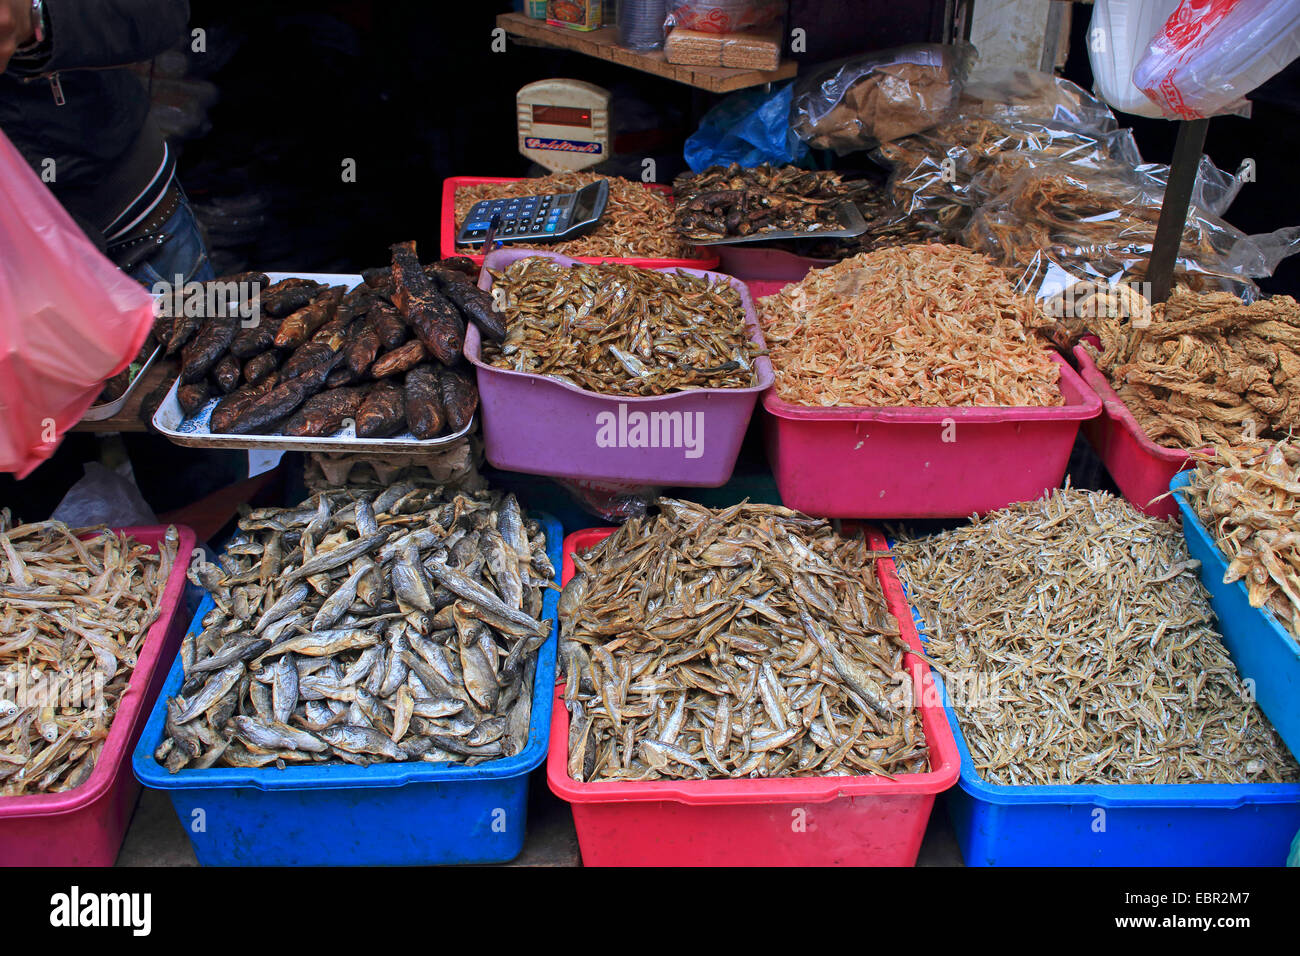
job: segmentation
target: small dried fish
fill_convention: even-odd
[[[14,526],[8,509],[0,511],[0,797],[67,791],[85,782],[93,771],[142,646],[159,613],[165,584],[177,557],[177,532],[171,527],[157,552],[126,535],[103,531],[83,541],[78,538],[84,533],[55,520]]]
[[[747,388],[758,384],[753,362],[761,352],[750,339],[740,295],[730,282],[715,282],[683,272],[668,273],[618,264],[567,266],[543,257],[526,257],[493,274],[493,296],[499,300],[508,323],[504,342],[484,342],[484,360],[495,367],[550,376],[600,394],[655,395],[695,388]]]
[[[167,733],[154,756],[173,773],[187,767],[387,761],[472,762],[518,753],[526,745],[537,653],[551,627],[541,616],[543,589],[552,586],[549,562],[532,563],[534,548],[545,554],[545,538],[536,522],[523,518],[513,496],[483,492],[446,499],[440,490],[395,484],[379,495],[348,488],[326,489],[292,509],[259,509],[239,519],[239,538],[226,550],[222,572],[192,569],[192,579],[209,589],[217,606],[183,658],[185,678],[180,695],[170,700]],[[527,559],[510,552],[508,568],[495,553],[499,523],[517,518]],[[250,615],[242,620],[223,609],[243,593]],[[433,585],[431,576],[454,574],[456,593]],[[277,555],[275,574],[262,573],[266,553]]]
[[[929,755],[904,658],[907,648],[883,599],[872,554],[862,540],[836,536],[828,522],[776,506],[744,503],[717,511],[676,499],[658,499],[658,516],[631,519],[604,541],[574,559],[579,569],[561,593],[561,672],[571,719],[569,773],[582,781],[925,773]]]
[[[867,182],[845,183],[839,173],[828,170],[809,170],[790,165],[742,167],[734,163],[729,166],[712,165],[699,173],[683,173],[673,182],[675,227],[684,238],[703,241],[729,236],[751,236],[773,231],[793,229],[812,232],[818,229],[840,229],[841,224],[835,210],[840,205],[876,188]]]
[[[895,549],[900,574],[925,625],[928,653],[954,693],[956,684],[975,689],[965,697],[955,693],[954,707],[978,773],[988,781],[1013,785],[1292,782],[1300,779],[1300,769],[1248,693],[1218,637],[1206,592],[1177,525],[1145,516],[1115,495],[1064,488],[1044,500],[1014,504],[952,531],[901,541]]]
[[[1300,642],[1300,441],[1290,440],[1273,443],[1264,442],[1234,447],[1222,446],[1209,453],[1192,453],[1197,464],[1185,494],[1229,562],[1223,582],[1245,581],[1251,606],[1271,610],[1296,641]]]

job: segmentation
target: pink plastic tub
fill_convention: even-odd
[[[1061,483],[1080,422],[1097,416],[1101,402],[1064,360],[1052,354],[1061,372],[1060,387],[1066,404],[1059,407],[862,408],[797,406],[779,399],[774,388],[764,395],[764,431],[768,456],[783,504],[813,515],[830,517],[891,518],[958,517],[987,512],[1017,501],[1033,500]]]
[[[811,269],[819,269],[836,264],[837,260],[801,256],[782,249],[764,248],[742,243],[733,245],[721,245],[710,247],[718,250],[720,259],[719,270],[743,280],[775,280],[784,283],[801,281]]]
[[[937,793],[952,787],[959,774],[959,755],[929,671],[918,658],[909,656],[908,662],[921,712],[923,733],[931,749],[931,771],[895,777],[817,777],[726,780],[580,783],[567,775],[568,713],[559,687],[553,709],[546,777],[553,792],[571,804],[582,858],[586,866],[719,866],[914,865]],[[592,529],[569,534],[564,543],[563,582],[574,574],[573,552],[596,545],[614,529]],[[898,616],[902,592],[891,563],[879,562],[878,569],[893,613]],[[869,540],[875,550],[887,550],[884,538],[869,529]]]
[[[185,586],[185,577],[196,536],[189,527],[177,526],[179,537],[177,559],[164,590],[160,614],[141,647],[137,663],[119,703],[97,765],[85,783],[67,792],[16,797],[0,797],[0,866],[111,866],[115,861],[141,789],[130,765],[130,757],[187,627],[184,614],[178,614]],[[155,549],[166,533],[165,526],[116,528]]]
[[[652,397],[604,396],[540,375],[494,368],[480,361],[481,338],[473,325],[467,331],[464,354],[476,366],[486,459],[496,468],[563,478],[648,484],[717,487],[729,480],[758,395],[775,380],[766,355],[754,362],[760,384],[746,389],[698,389]],[[740,292],[752,341],[764,347],[751,297],[742,282],[716,273],[683,269],[688,273],[730,282]],[[498,270],[521,258],[540,255],[572,266],[576,260],[556,254],[527,250],[502,249],[489,254],[486,267]],[[665,436],[670,447],[642,447],[641,439],[661,444]],[[479,286],[489,290],[492,279],[484,268]]]
[[[465,177],[450,177],[444,180],[441,216],[441,254],[444,258],[463,255],[480,265],[484,262],[484,254],[458,251],[455,242],[458,224],[455,217],[455,194],[458,189],[492,183],[511,183],[520,181],[520,177]],[[712,269],[718,266],[719,257],[704,247],[700,249],[701,255],[695,258],[643,258],[579,257],[579,261],[588,263],[611,262],[654,268],[681,267],[685,268]],[[645,188],[668,194],[671,200],[672,189],[668,185],[648,183]]]
[[[1076,346],[1073,352],[1082,378],[1100,398],[1103,408],[1101,416],[1083,425],[1085,435],[1127,501],[1145,514],[1162,519],[1172,518],[1179,512],[1178,506],[1172,495],[1167,495],[1173,476],[1189,466],[1189,457],[1186,451],[1159,446],[1148,437],[1083,346]],[[1152,502],[1164,494],[1161,500]]]

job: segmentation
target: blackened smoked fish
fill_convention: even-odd
[[[239,319],[234,317],[214,317],[205,321],[193,339],[182,351],[181,383],[192,384],[204,378],[225,353],[239,330]]]
[[[439,390],[447,425],[450,430],[458,431],[468,425],[478,406],[478,392],[474,383],[458,370],[447,368],[438,369]]]
[[[335,353],[329,361],[322,362],[296,377],[282,382],[263,395],[254,399],[237,414],[229,424],[228,432],[235,434],[250,434],[258,431],[293,413],[305,400],[322,388],[328,375],[342,355]]]
[[[425,361],[429,357],[425,347],[419,340],[413,340],[397,349],[387,353],[374,362],[371,368],[371,374],[378,379],[400,374],[408,371]]]
[[[289,278],[279,282],[264,290],[261,295],[261,308],[264,315],[281,318],[310,304],[321,284],[312,280]]]
[[[296,350],[283,364],[280,370],[282,379],[287,380],[298,376],[328,360],[333,356],[336,350],[332,349],[328,343],[322,342],[309,342]]]
[[[228,433],[232,424],[258,399],[270,392],[278,380],[278,376],[271,375],[256,384],[242,386],[220,400],[213,410],[210,420],[210,431],[217,433]]]
[[[307,342],[314,332],[333,318],[344,293],[344,286],[335,286],[322,293],[309,305],[295,312],[284,319],[277,334],[275,342],[276,346],[282,348],[296,348]]]
[[[408,372],[405,381],[405,408],[409,430],[417,439],[432,439],[441,432],[446,420],[442,405],[438,378],[435,369],[428,365],[421,365]]]
[[[216,366],[213,372],[213,377],[222,394],[228,394],[238,386],[242,372],[242,368],[238,359],[231,354],[227,353]]]
[[[206,380],[192,384],[179,386],[177,390],[178,401],[185,417],[190,417],[198,413],[212,395],[212,389]]]
[[[405,319],[399,310],[387,302],[378,302],[371,311],[370,316],[374,321],[376,331],[379,337],[380,343],[385,349],[395,349],[406,341],[408,334],[408,327]]]
[[[391,381],[382,381],[372,386],[364,398],[358,412],[356,420],[356,433],[358,437],[369,438],[388,437],[400,431],[405,423],[405,408],[403,387]]]
[[[275,338],[281,324],[279,320],[263,315],[255,326],[239,329],[228,350],[238,359],[248,359],[267,351],[274,346]]]
[[[372,318],[368,316],[354,323],[348,334],[348,339],[343,348],[346,365],[353,376],[360,378],[368,373],[378,354],[381,343],[379,334]]]
[[[476,325],[484,336],[500,342],[505,338],[506,330],[502,315],[493,308],[493,301],[490,294],[479,288],[462,272],[434,265],[429,271],[443,294],[458,308],[463,316]]]
[[[356,420],[363,398],[369,390],[368,386],[332,388],[307,399],[302,406],[285,424],[284,434],[299,437],[323,437],[335,434],[342,428],[346,418]]]
[[[268,351],[247,360],[243,367],[243,373],[244,381],[249,384],[258,384],[275,372],[278,366],[278,357],[274,352]]]
[[[463,347],[464,324],[459,312],[451,302],[439,292],[424,272],[416,254],[415,241],[391,245],[395,303],[430,354],[445,365],[451,365],[458,361]]]

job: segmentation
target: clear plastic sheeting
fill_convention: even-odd
[[[956,117],[964,83],[976,54],[972,45],[913,44],[833,62],[796,80],[789,120],[798,137],[816,149],[832,149],[841,156],[919,132]]]

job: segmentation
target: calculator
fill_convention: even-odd
[[[603,179],[574,193],[508,198],[481,201],[472,207],[455,239],[458,245],[482,245],[493,221],[497,217],[497,226],[494,239],[502,243],[549,243],[578,237],[595,229],[601,220],[608,200],[609,186],[608,180]]]

